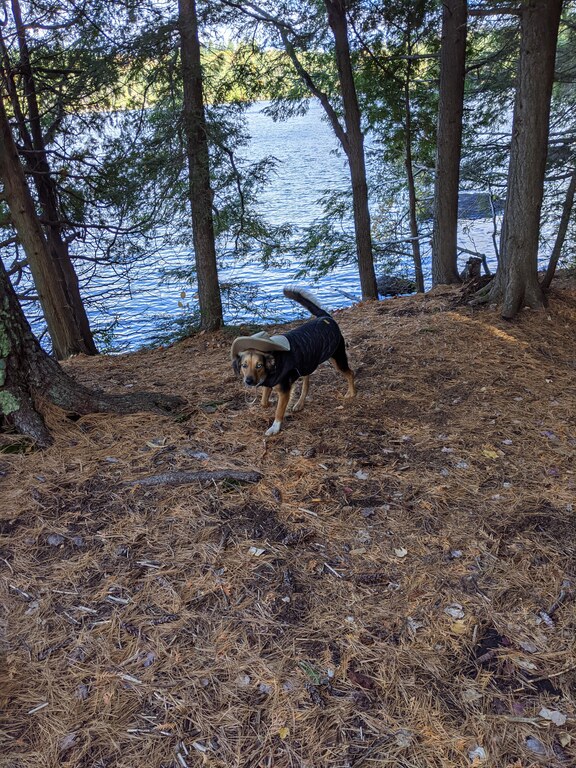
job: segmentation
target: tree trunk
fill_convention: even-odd
[[[535,309],[544,306],[544,295],[538,281],[537,259],[541,209],[548,140],[550,104],[554,74],[555,57],[562,0],[528,0],[522,4],[521,21],[521,43],[513,121],[507,192],[501,236],[500,263],[488,300],[502,303],[502,317],[510,320],[525,306]]]
[[[404,134],[405,138],[405,162],[409,199],[409,216],[411,236],[411,246],[415,272],[416,288],[418,292],[424,293],[424,279],[422,266],[417,215],[417,201],[416,188],[413,167],[412,144],[412,116],[409,85],[411,74],[411,64],[409,60],[404,86],[405,112]]]
[[[563,204],[562,212],[557,234],[545,276],[540,284],[543,291],[547,291],[549,288],[555,273],[567,232],[570,219],[572,213],[576,188],[576,167],[572,173]]]
[[[443,0],[442,37],[440,56],[440,75],[435,188],[434,193],[434,216],[432,246],[432,285],[459,283],[460,279],[457,266],[457,234],[459,179],[461,149],[467,26],[467,0]]]
[[[197,16],[195,0],[178,0],[182,63],[184,123],[189,169],[189,192],[192,214],[192,224],[201,321],[201,327],[210,331],[221,327],[223,320],[221,297],[218,279],[212,207],[213,196],[210,184],[210,166],[204,105]]]
[[[55,275],[54,266],[49,254],[46,239],[40,223],[36,215],[35,206],[25,179],[24,173],[12,135],[1,94],[0,95],[0,179],[3,183],[3,195],[8,205],[13,224],[24,249],[37,290],[44,315],[50,331],[54,352],[58,358],[67,357],[72,351],[85,351],[68,297],[68,293],[62,275]]]
[[[329,22],[335,41],[336,60],[344,110],[345,128],[341,124],[338,114],[331,104],[327,94],[320,89],[299,59],[288,32],[290,27],[282,17],[276,16],[252,2],[249,7],[257,14],[256,18],[271,24],[276,28],[283,42],[286,51],[297,73],[311,93],[318,99],[328,118],[334,132],[346,155],[350,171],[353,201],[353,212],[358,268],[363,299],[378,299],[374,267],[363,139],[360,114],[351,61],[346,14],[346,3],[342,0],[324,0]]]
[[[48,247],[48,257],[53,262],[45,273],[47,279],[61,282],[61,288],[66,294],[66,303],[69,309],[67,313],[50,312],[51,321],[46,318],[56,357],[62,359],[75,354],[97,354],[96,348],[81,295],[78,280],[70,255],[68,245],[63,236],[58,195],[48,162],[36,92],[36,86],[31,64],[25,29],[18,0],[11,0],[12,10],[17,31],[20,55],[18,75],[22,77],[30,127],[29,133],[19,103],[15,86],[9,88],[20,135],[26,151],[25,162],[33,177],[42,213],[43,225]],[[13,71],[6,71],[9,86],[13,86]],[[56,328],[53,323],[70,323],[70,328]],[[49,296],[51,292],[43,290],[43,286],[36,284],[36,290]]]
[[[94,392],[77,383],[63,371],[59,364],[42,349],[33,334],[19,304],[3,264],[0,259],[0,422],[4,421],[21,433],[31,438],[42,448],[48,445],[53,441],[40,411],[42,402],[48,401],[69,412],[76,414],[106,411],[128,413],[146,410],[164,412],[180,405],[183,401],[179,398],[154,393],[148,394],[142,393],[114,396]]]
[[[354,222],[360,281],[363,300],[378,298],[373,259],[370,218],[364,149],[364,139],[361,128],[361,118],[351,61],[346,14],[346,4],[344,0],[325,0],[329,24],[334,36],[337,67],[343,102],[346,131],[346,139],[344,146],[349,162],[352,186]]]

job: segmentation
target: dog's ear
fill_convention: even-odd
[[[232,366],[234,371],[238,376],[240,372],[240,366],[241,360],[240,355],[236,355],[233,359],[232,362]]]
[[[268,354],[264,355],[264,362],[265,368],[267,372],[273,372],[276,367],[276,359],[273,353]]]

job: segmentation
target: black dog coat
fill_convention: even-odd
[[[309,375],[323,362],[332,357],[342,342],[342,335],[337,322],[327,315],[309,321],[299,327],[284,334],[290,344],[290,351],[284,352],[274,352],[275,367],[259,385],[271,388],[280,383],[286,382],[290,385],[300,377]]]

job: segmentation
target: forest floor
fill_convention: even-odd
[[[69,361],[65,368],[81,382],[108,392],[159,391],[183,395],[189,403],[180,421],[157,415],[90,415],[74,421],[49,413],[56,443],[46,451],[0,455],[1,514],[0,567],[3,575],[7,654],[0,695],[5,713],[0,765],[8,767],[294,768],[408,768],[576,766],[576,283],[556,280],[545,312],[524,311],[515,322],[503,322],[495,309],[463,306],[458,288],[360,305],[336,312],[357,376],[358,398],[344,402],[345,381],[327,364],[314,373],[306,410],[289,416],[279,436],[263,439],[272,417],[234,377],[228,355],[234,332],[204,333],[166,349]],[[170,485],[174,472],[259,472],[249,483],[228,477]]]

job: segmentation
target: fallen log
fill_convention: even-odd
[[[258,482],[262,477],[262,473],[251,470],[247,471],[241,470],[225,469],[223,470],[173,471],[140,478],[132,481],[127,482],[124,484],[130,487],[139,485],[147,487],[161,485],[168,485],[173,486],[186,484],[196,482],[219,482],[224,481],[254,483]]]

